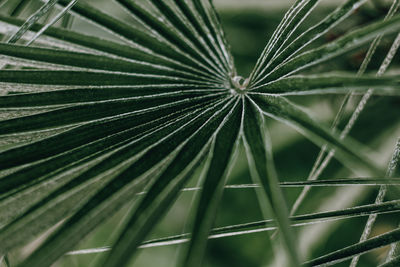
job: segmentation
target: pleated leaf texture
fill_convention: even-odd
[[[189,241],[180,251],[178,266],[202,266],[209,235],[220,233],[213,229],[218,208],[240,145],[244,144],[252,179],[261,188],[260,205],[274,218],[257,225],[241,226],[235,229],[221,229],[221,233],[260,226],[276,227],[291,266],[333,264],[378,247],[400,241],[399,230],[389,232],[375,240],[362,242],[308,262],[299,253],[292,225],[297,222],[341,216],[399,211],[398,201],[380,203],[332,212],[290,217],[288,209],[274,165],[271,141],[265,119],[270,118],[291,126],[317,145],[333,151],[336,158],[347,167],[369,173],[372,178],[300,182],[296,186],[376,183],[399,185],[395,177],[384,179],[385,171],[362,145],[316,120],[301,107],[288,100],[287,96],[298,95],[364,93],[373,88],[375,94],[398,96],[400,92],[400,77],[387,75],[374,76],[343,72],[307,74],[307,70],[367,45],[381,36],[400,32],[400,14],[356,28],[322,46],[312,45],[322,36],[350,15],[366,1],[347,0],[311,28],[300,33],[296,30],[320,2],[316,0],[295,0],[270,38],[249,78],[245,79],[238,75],[220,20],[211,0],[117,0],[110,3],[124,9],[130,20],[116,17],[96,5],[95,1],[0,1],[0,5],[28,6],[33,2],[37,4],[27,19],[0,10],[1,33],[0,54],[4,60],[0,72],[0,140],[0,256],[28,244],[46,232],[43,240],[16,266],[35,267],[50,266],[74,248],[100,225],[129,204],[129,210],[109,250],[95,261],[96,266],[127,266],[174,203],[196,172],[201,171],[201,189],[194,203],[190,234],[170,239]],[[105,38],[68,27],[68,20],[77,17],[105,30],[114,38]],[[49,10],[56,10],[57,16],[44,23],[40,19],[49,14]]]

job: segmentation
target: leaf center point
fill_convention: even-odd
[[[235,93],[240,94],[244,94],[246,91],[249,83],[249,79],[248,78],[246,79],[241,76],[236,75],[232,75],[231,78],[230,82],[232,87],[232,91]]]

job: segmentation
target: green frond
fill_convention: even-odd
[[[346,32],[340,37],[325,43],[323,36],[353,17],[366,0],[348,0],[326,14],[322,20],[313,18],[323,2],[316,0],[295,0],[275,29],[247,79],[240,77],[241,60],[229,44],[234,38],[225,32],[219,11],[211,0],[117,0],[113,1],[57,0],[0,0],[0,262],[10,266],[38,267],[51,266],[64,256],[109,252],[94,260],[94,266],[128,266],[141,249],[188,243],[178,252],[178,266],[204,266],[207,262],[208,240],[272,231],[276,232],[263,240],[274,245],[275,256],[286,255],[290,266],[326,264],[330,265],[355,257],[373,249],[400,241],[398,228],[350,246],[344,245],[335,251],[311,260],[300,248],[302,238],[297,229],[315,224],[321,225],[366,216],[399,214],[397,167],[392,167],[393,174],[385,176],[381,160],[372,152],[370,138],[355,136],[345,138],[352,124],[340,134],[320,120],[326,112],[316,119],[300,106],[319,103],[303,96],[324,95],[328,99],[348,93],[334,126],[340,127],[351,95],[366,93],[367,101],[372,94],[384,96],[386,101],[395,101],[400,93],[397,69],[390,75],[381,76],[392,61],[400,43],[397,37],[377,76],[363,75],[382,41],[400,30],[400,15],[395,15],[399,2],[395,0],[385,19],[377,19]],[[278,154],[288,147],[291,156],[284,160],[285,168],[290,169],[295,165],[290,157],[297,154],[295,143],[302,139],[282,134],[282,138],[293,139],[281,146],[274,134],[278,126],[270,118],[283,123],[298,131],[324,151],[315,165],[315,172],[323,170],[333,156],[341,163],[334,167],[345,172],[324,180],[305,180],[302,172],[295,174],[296,180],[281,181],[282,159]],[[390,189],[390,199],[372,204],[352,203],[352,207],[329,209],[313,201],[308,210],[299,215],[290,214],[289,207],[298,188],[323,189],[332,192],[339,188],[373,188],[378,186]],[[191,232],[171,233],[157,239],[152,235],[178,199],[199,190],[189,213],[187,225]],[[257,197],[258,203],[251,205],[254,214],[263,215],[262,219],[248,219],[237,213],[240,222],[230,222],[219,228],[225,197],[232,193]],[[81,241],[122,211],[127,211],[108,244],[99,244],[99,249],[80,250]],[[358,74],[349,69],[323,64],[362,48],[373,41]],[[373,122],[383,121],[381,142],[398,128],[384,120],[399,113],[393,107],[387,115],[371,118]],[[242,52],[253,52],[246,35],[239,35],[236,42],[246,43]],[[399,260],[392,252],[383,266],[393,266]],[[202,178],[195,188],[191,183],[202,165]],[[19,250],[28,244],[35,244],[28,253],[20,255]],[[238,172],[249,179],[230,182]],[[365,105],[351,116],[353,124]],[[264,254],[269,261],[272,252]],[[346,172],[357,173],[356,178]],[[274,240],[277,232],[280,242]]]

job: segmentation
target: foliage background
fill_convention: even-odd
[[[279,22],[291,1],[256,1],[220,0],[216,3],[233,53],[238,71],[242,76],[247,77],[264,47],[267,39]],[[396,139],[400,134],[400,97],[381,97],[372,98],[352,131],[351,136],[377,151],[375,159],[379,162],[387,162],[392,152]],[[277,170],[281,181],[301,180],[307,177],[320,149],[302,137],[289,127],[267,120],[272,133],[272,138]],[[269,240],[270,232],[261,233],[211,240],[208,246],[205,266],[221,267],[230,266],[260,266],[270,263],[272,258]],[[358,218],[297,228],[299,239],[299,249],[311,258],[357,242],[363,230],[367,217]],[[379,187],[352,186],[347,188],[343,187],[320,187],[313,189],[298,213],[305,213],[320,210],[337,209],[374,202]],[[254,190],[249,189],[233,189],[225,191],[215,226],[223,226],[262,220]],[[190,204],[193,196],[192,192],[183,193],[173,208],[152,234],[153,238],[179,234],[184,230],[186,218],[190,215]],[[320,40],[315,45],[331,40],[357,25],[362,25],[385,16],[388,6],[388,1],[377,1],[377,5],[369,4],[363,7]],[[330,124],[339,107],[342,97],[335,95],[291,97],[292,101],[306,105],[320,120]],[[174,266],[179,246],[173,245],[163,247],[143,249],[133,266]],[[311,73],[339,69],[356,72],[368,48],[364,48],[308,71]],[[106,246],[115,227],[128,210],[124,209],[79,245],[81,249]],[[229,180],[229,184],[246,184],[251,182],[244,151],[241,147],[238,160]],[[396,214],[379,216],[373,231],[373,235],[385,232],[395,227],[400,217]],[[322,1],[322,3],[298,30],[300,32],[307,28],[333,8],[332,1]],[[55,266],[87,266],[95,255],[64,256]],[[386,37],[373,59],[368,71],[372,73],[376,71],[391,44],[393,37]],[[362,256],[358,266],[376,266],[385,255],[387,248],[382,248]],[[339,178],[351,176],[351,172],[343,168],[339,163],[333,161],[321,176],[325,178]],[[84,32],[89,31],[107,37],[107,33],[87,25],[84,21],[75,20],[71,27]],[[301,189],[289,188],[285,192],[289,205],[293,203]],[[400,75],[400,54],[396,55],[389,72]],[[91,0],[113,14],[123,15],[120,10],[109,10],[108,1]],[[33,247],[27,247],[9,257],[18,257],[18,253],[27,254]],[[349,266],[347,261],[336,266]],[[196,186],[196,176],[190,185]]]

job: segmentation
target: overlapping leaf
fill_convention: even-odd
[[[292,232],[284,198],[280,190],[273,164],[271,148],[265,138],[263,115],[268,116],[293,126],[318,145],[326,143],[337,152],[337,158],[349,166],[368,170],[376,176],[382,175],[382,170],[351,140],[343,141],[285,98],[285,94],[306,94],[318,92],[344,93],[350,89],[363,90],[372,85],[385,94],[399,94],[399,79],[391,77],[378,78],[338,75],[291,76],[307,67],[321,63],[361,46],[379,34],[393,33],[400,29],[400,17],[396,16],[389,20],[376,22],[352,32],[333,42],[309,51],[298,52],[346,17],[364,1],[348,1],[313,28],[289,43],[290,37],[320,1],[298,0],[288,12],[268,43],[254,70],[248,86],[240,84],[218,16],[211,1],[201,0],[186,1],[150,0],[146,3],[132,0],[116,1],[136,23],[129,23],[114,17],[83,0],[75,1],[60,0],[48,2],[27,21],[13,17],[26,3],[22,1],[7,15],[0,15],[1,22],[18,27],[16,33],[9,38],[10,42],[0,43],[0,55],[28,63],[35,68],[19,69],[17,62],[0,71],[0,81],[10,87],[53,86],[58,89],[0,96],[0,112],[16,112],[16,117],[0,121],[0,136],[8,137],[20,134],[39,134],[43,131],[57,129],[62,132],[26,143],[15,144],[0,153],[0,209],[15,208],[0,215],[0,255],[24,244],[58,223],[63,222],[37,249],[22,262],[20,266],[49,266],[74,247],[100,224],[134,198],[139,198],[111,251],[100,263],[106,266],[124,266],[172,205],[197,167],[209,156],[203,190],[197,205],[191,240],[182,261],[183,267],[200,265],[222,193],[228,176],[238,138],[243,138],[253,176],[263,189],[294,265],[299,265],[300,260],[294,245],[295,236]],[[71,9],[71,15],[81,17],[113,34],[116,39],[112,41],[52,26],[54,22],[38,23],[39,19],[56,2],[65,8],[56,19]],[[392,205],[367,208],[344,213],[309,215],[308,220],[367,212],[398,211]],[[41,34],[53,38],[55,46],[49,45],[30,46],[33,40],[41,41]],[[341,253],[355,254],[365,249],[362,243],[355,248],[344,249]],[[31,40],[24,38],[28,30],[38,33]],[[25,110],[38,112],[24,116],[17,113]],[[321,181],[322,186],[339,181]],[[396,230],[389,236],[397,238]],[[25,198],[33,201],[24,204]],[[41,108],[53,108],[47,112]]]

